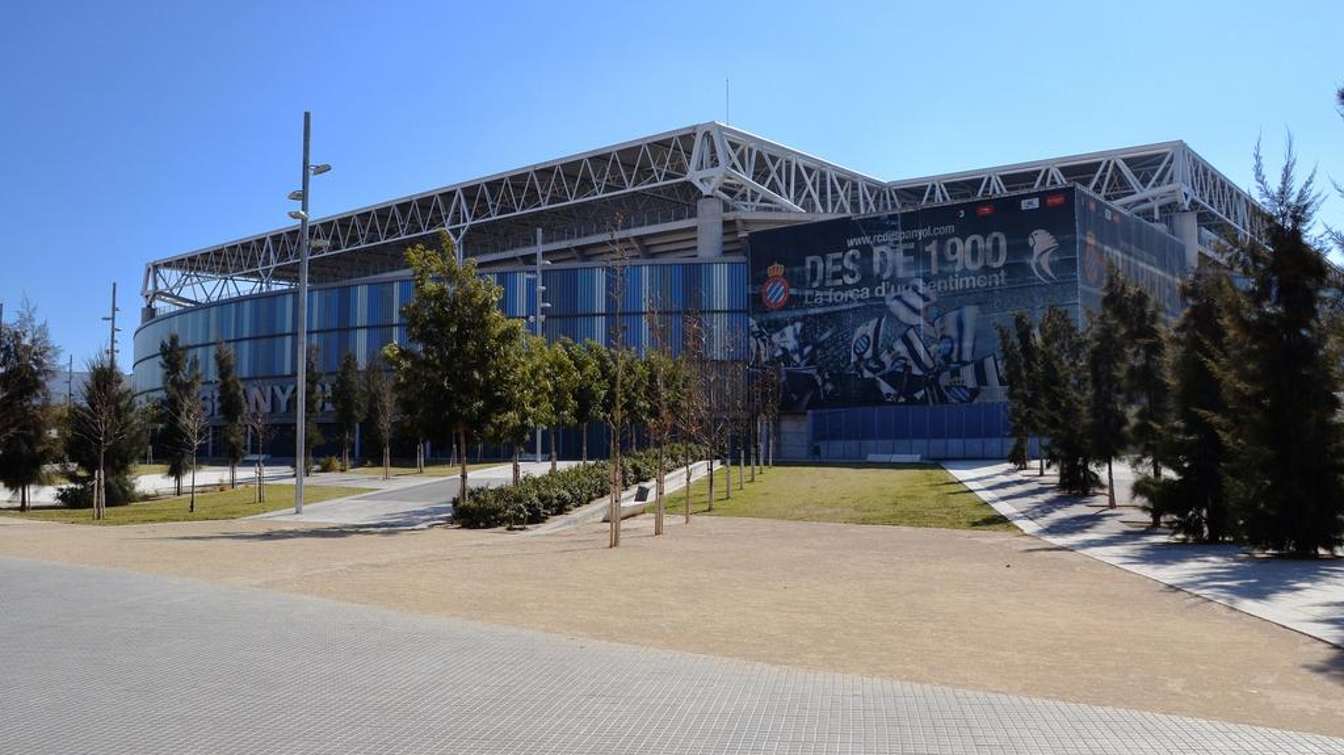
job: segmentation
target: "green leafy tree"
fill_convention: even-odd
[[[233,349],[221,343],[216,346],[214,357],[216,368],[218,392],[218,413],[220,420],[220,437],[229,466],[230,486],[237,487],[237,467],[246,452],[247,423],[245,390],[236,370],[236,358]]]
[[[579,374],[579,386],[575,396],[575,421],[581,430],[581,460],[586,463],[588,459],[588,439],[591,423],[605,421],[604,409],[607,401],[607,367],[610,357],[607,349],[593,340],[587,340],[581,344],[567,345],[566,349]]]
[[[450,237],[443,233],[438,250],[416,245],[408,249],[405,257],[413,275],[414,298],[402,308],[408,336],[418,347],[412,350],[389,345],[386,355],[396,371],[400,394],[406,403],[413,405],[421,427],[429,426],[447,429],[457,438],[460,455],[460,495],[464,503],[468,498],[466,452],[470,434],[491,420],[496,376],[502,373],[523,335],[522,323],[506,317],[497,307],[501,292],[496,284],[478,275],[474,260],[458,263]]]
[[[1224,361],[1226,332],[1223,321],[1227,302],[1237,295],[1224,273],[1212,268],[1201,268],[1183,286],[1182,294],[1187,305],[1172,334],[1170,366],[1170,418],[1162,426],[1162,437],[1155,447],[1153,472],[1141,475],[1134,484],[1134,492],[1144,499],[1153,521],[1168,520],[1181,535],[1199,542],[1219,542],[1232,535],[1225,494],[1224,467],[1227,462],[1223,440],[1213,421],[1228,414],[1223,388],[1214,366]],[[1167,468],[1170,474],[1160,475],[1159,465]]]
[[[1226,353],[1218,368],[1229,413],[1217,422],[1229,457],[1224,467],[1228,500],[1246,543],[1257,548],[1310,558],[1344,543],[1344,428],[1340,418],[1340,357],[1326,331],[1322,298],[1330,284],[1328,263],[1309,237],[1320,198],[1314,189],[1313,175],[1299,185],[1295,176],[1295,158],[1290,144],[1278,182],[1270,185],[1257,147],[1254,170],[1262,204],[1269,214],[1260,242],[1243,243],[1236,255],[1250,281],[1248,292],[1223,317],[1228,332]]]
[[[135,487],[132,472],[136,461],[144,451],[147,440],[147,425],[144,414],[136,405],[133,393],[118,370],[103,357],[88,365],[89,375],[80,400],[72,408],[70,415],[71,428],[67,445],[67,454],[76,467],[73,487],[62,491],[62,502],[77,507],[93,506],[95,518],[101,519],[106,506],[126,505],[135,499]]]
[[[1129,360],[1125,330],[1125,322],[1133,296],[1131,288],[1116,268],[1108,266],[1100,312],[1091,315],[1086,335],[1088,375],[1086,430],[1088,436],[1089,458],[1105,460],[1107,475],[1107,495],[1109,507],[1115,508],[1113,460],[1124,452],[1127,446],[1128,418],[1124,377]]]
[[[533,431],[549,414],[549,387],[545,381],[545,342],[539,337],[525,334],[514,347],[506,351],[503,358],[497,361],[493,374],[495,378],[487,395],[484,433],[488,440],[511,447],[513,483],[518,484],[521,479],[519,460],[521,447],[527,444]]]
[[[365,390],[365,381],[361,375],[355,355],[348,351],[342,359],[337,377],[332,390],[332,403],[334,407],[336,421],[341,434],[342,448],[342,469],[347,471],[350,465],[351,449],[355,437],[367,413],[367,400]]]
[[[550,452],[551,472],[557,471],[557,441],[559,428],[575,425],[578,402],[577,398],[581,376],[579,370],[570,357],[572,341],[563,340],[546,347],[544,367],[545,379],[550,391],[548,405],[549,412],[542,423],[550,429]]]
[[[1040,323],[1039,408],[1043,433],[1048,437],[1048,457],[1059,467],[1059,486],[1065,491],[1081,495],[1089,494],[1099,481],[1091,467],[1090,446],[1086,423],[1088,396],[1087,353],[1086,342],[1077,327],[1073,314],[1061,308],[1050,307]]]
[[[201,378],[198,361],[193,357],[189,358],[187,350],[180,343],[178,333],[171,333],[166,341],[161,342],[159,352],[162,375],[163,395],[158,405],[159,410],[161,455],[165,459],[169,475],[175,480],[175,495],[182,495],[182,479],[190,471],[193,452],[187,437],[187,427],[183,424],[188,416],[187,408],[190,402],[199,401]]]
[[[58,458],[58,443],[51,432],[54,410],[49,403],[47,384],[53,374],[57,351],[50,339],[46,323],[38,320],[34,306],[25,301],[14,326],[7,326],[0,322],[0,423],[0,484],[19,492],[21,512],[29,510],[29,487],[44,481],[44,466]]]

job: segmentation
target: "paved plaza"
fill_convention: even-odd
[[[1253,557],[1234,545],[1197,545],[1172,542],[1168,531],[1148,529],[1148,515],[1139,508],[1131,493],[1134,471],[1125,465],[1116,465],[1117,509],[1109,509],[1102,495],[1083,501],[1054,489],[1054,475],[1038,476],[1035,468],[1023,473],[1002,462],[949,462],[945,465],[960,481],[1028,533],[1055,544],[1279,624],[1344,648],[1344,560],[1297,560]]]
[[[1344,740],[1178,717],[798,669],[574,638],[160,576],[5,558],[0,560],[0,630],[7,639],[0,647],[1,741],[7,751],[29,753],[483,752],[1018,753],[1344,753]]]

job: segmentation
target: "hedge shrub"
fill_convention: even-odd
[[[571,467],[541,476],[524,476],[518,484],[485,489],[473,489],[465,503],[454,500],[453,521],[466,528],[485,528],[539,524],[550,517],[566,513],[608,493],[608,467],[606,460]],[[657,452],[652,449],[622,456],[622,488],[653,479],[657,469]],[[689,459],[703,458],[703,452],[698,447],[686,444],[673,444],[665,448],[665,461],[669,469],[682,465]]]

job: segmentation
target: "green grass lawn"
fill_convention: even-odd
[[[76,509],[58,508],[34,510],[24,515],[7,509],[2,514],[38,520],[68,523],[117,525],[231,519],[293,507],[294,486],[286,484],[266,484],[266,502],[259,504],[254,502],[254,486],[245,486],[221,492],[197,492],[195,513],[188,513],[189,496],[172,497],[108,508],[104,520],[94,521],[92,509]],[[305,485],[305,503],[315,503],[365,492],[370,489],[352,487]]]
[[[435,463],[425,465],[424,475],[434,477],[446,477],[457,476],[460,472],[460,465],[451,465],[444,463]],[[350,473],[380,477],[384,471],[382,466],[359,466],[350,468]],[[399,477],[419,474],[414,465],[408,466],[401,466],[393,464],[390,468],[391,477]],[[468,470],[472,471],[507,464],[511,462],[492,461],[488,462],[468,463]]]
[[[737,489],[737,467],[733,469],[733,488],[730,499],[725,494],[725,471],[716,470],[714,511],[707,512],[708,479],[701,479],[692,484],[692,513],[805,521],[1007,531],[1017,532],[1015,527],[940,467],[928,465],[901,466],[777,466],[757,475],[756,483],[747,482],[744,489]],[[686,499],[685,490],[669,494],[668,511],[683,513]]]

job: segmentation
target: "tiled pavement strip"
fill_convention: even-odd
[[[505,752],[803,753],[1344,753],[1344,740],[1172,716],[805,670],[594,641],[158,576],[0,558],[0,750],[16,753]]]
[[[970,489],[1029,534],[1127,570],[1229,606],[1344,648],[1344,560],[1300,560],[1251,557],[1235,545],[1193,545],[1172,542],[1168,532],[1147,529],[1146,513],[1130,505],[1108,510],[1101,495],[1086,501],[1060,494],[1052,485],[1054,476],[1038,477],[1033,469],[1021,474],[1003,462],[948,462],[944,466]],[[1128,466],[1116,465],[1116,498],[1121,504],[1133,504],[1130,488],[1135,476]]]

